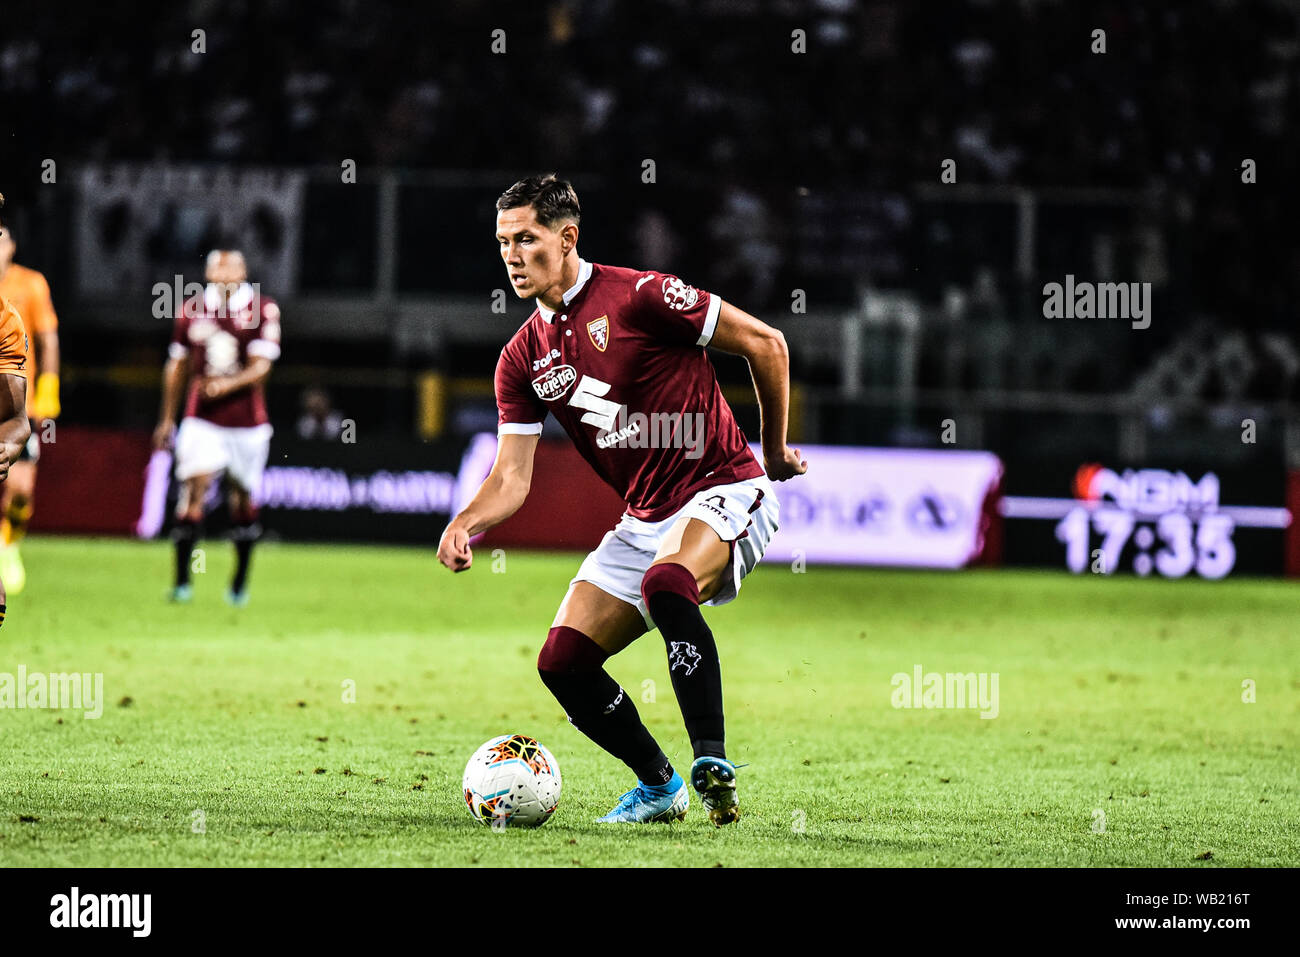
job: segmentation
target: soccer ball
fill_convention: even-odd
[[[559,767],[553,755],[535,739],[524,735],[514,734],[495,737],[481,746],[468,761],[463,778],[464,799],[471,814],[480,822],[495,827],[539,827],[549,819],[557,807],[562,785]]]

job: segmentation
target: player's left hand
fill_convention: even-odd
[[[232,391],[231,380],[229,377],[218,377],[205,380],[202,389],[204,397],[208,399],[218,399],[223,397]]]
[[[807,470],[807,461],[803,459],[802,454],[799,449],[786,446],[779,459],[765,454],[765,469],[769,477],[775,481],[784,481],[798,475],[804,474]]]
[[[454,572],[459,572],[469,569],[472,564],[472,552],[469,542],[469,537],[464,528],[457,526],[454,522],[445,529],[439,545],[438,554],[439,561]]]

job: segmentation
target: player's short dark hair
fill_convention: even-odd
[[[558,224],[569,221],[579,223],[581,214],[578,196],[571,183],[560,179],[553,172],[528,177],[515,183],[500,196],[496,203],[496,211],[529,206],[533,207],[539,222],[549,229],[555,229]]]

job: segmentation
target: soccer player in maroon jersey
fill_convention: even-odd
[[[530,487],[535,449],[548,411],[561,423],[586,461],[629,505],[622,519],[582,564],[559,608],[538,660],[539,675],[579,730],[630,767],[639,782],[601,822],[665,821],[684,818],[689,802],[688,789],[603,663],[655,626],[665,638],[672,680],[695,756],[689,779],[718,827],[739,816],[734,765],[726,759],[720,664],[716,644],[698,606],[735,599],[742,579],[757,563],[777,527],[777,502],[768,479],[786,480],[807,470],[798,450],[787,447],[788,354],[783,334],[721,299],[663,273],[593,264],[577,256],[580,204],[571,184],[547,175],[524,178],[497,200],[497,240],[516,296],[537,301],[537,308],[506,345],[495,370],[500,440],[495,465],[472,501],[445,529],[438,559],[455,572],[471,567],[470,539],[505,520],[522,505]],[[705,345],[748,359],[761,410],[763,465],[755,459],[719,388]]]
[[[176,320],[164,372],[160,418],[153,437],[156,449],[174,448],[176,478],[184,484],[178,500],[173,537],[175,545],[175,582],[171,600],[185,603],[191,599],[190,568],[194,546],[200,535],[205,503],[213,482],[224,471],[237,563],[226,600],[238,607],[248,603],[247,580],[253,545],[261,534],[255,496],[265,468],[272,434],[265,403],[264,384],[280,351],[280,309],[248,282],[244,257],[238,250],[213,250],[207,258],[204,295],[185,302]],[[187,374],[189,382],[183,417],[177,430],[176,413]]]

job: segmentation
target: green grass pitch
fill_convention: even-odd
[[[23,544],[30,580],[0,632],[0,672],[102,672],[107,703],[98,721],[69,710],[0,709],[0,864],[11,866],[689,865],[702,866],[1294,866],[1300,862],[1297,762],[1300,751],[1300,663],[1294,582],[1074,578],[1064,572],[982,571],[957,574],[764,566],[751,576],[736,604],[707,611],[722,653],[731,758],[739,762],[743,819],[722,831],[711,827],[696,801],[683,825],[600,827],[593,823],[631,783],[627,771],[571,728],[536,676],[534,659],[579,556],[508,552],[499,573],[484,551],[471,572],[454,576],[438,566],[432,550],[266,544],[255,557],[250,607],[235,611],[222,601],[232,557],[227,542],[210,542],[192,606],[164,603],[171,554],[166,543],[37,538]],[[507,730],[539,737],[561,762],[565,790],[556,816],[540,830],[494,832],[471,819],[459,795],[464,762],[479,743]],[[614,659],[610,665],[679,769],[691,759],[656,633]],[[891,677],[920,665],[927,672],[997,672],[1000,713],[893,708]],[[1254,681],[1255,703],[1242,701],[1246,680]]]

